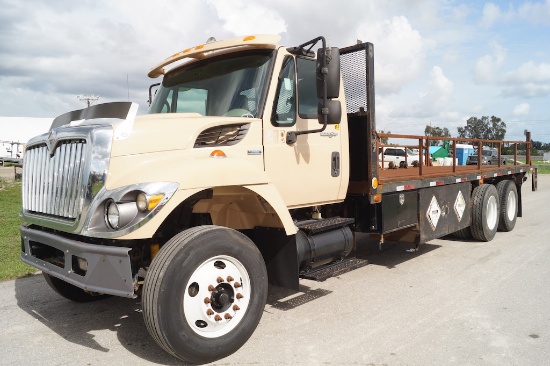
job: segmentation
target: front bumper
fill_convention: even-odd
[[[22,245],[21,257],[22,261],[44,272],[90,292],[94,292],[131,298],[135,297],[130,257],[129,252],[132,248],[89,244],[38,230],[20,226]],[[82,262],[87,263],[84,269],[78,264]]]

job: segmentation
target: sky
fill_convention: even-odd
[[[456,137],[458,127],[465,126],[469,117],[498,116],[507,124],[506,140],[524,140],[524,130],[531,130],[533,140],[550,143],[550,0],[515,1],[389,0],[385,1],[363,0],[259,0],[255,1],[233,0],[79,0],[0,0],[0,140],[6,139],[7,131],[28,131],[24,120],[4,117],[32,117],[49,121],[58,115],[86,106],[77,95],[98,95],[100,103],[129,100],[140,104],[140,113],[147,113],[148,86],[159,80],[147,78],[147,72],[167,57],[182,50],[203,43],[212,36],[219,40],[236,36],[267,33],[281,35],[283,45],[294,46],[323,34],[332,46],[343,47],[355,44],[358,39],[374,43],[377,129],[402,134],[423,135],[426,124],[448,129]],[[46,131],[50,122],[44,122]]]

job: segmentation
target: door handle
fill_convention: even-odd
[[[338,177],[340,173],[340,156],[339,152],[332,152],[331,159],[331,176],[334,177]]]

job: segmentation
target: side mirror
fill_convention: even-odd
[[[326,112],[323,109],[323,102],[321,99],[318,104],[318,120],[320,123],[324,123],[323,118],[324,114],[327,114],[327,124],[339,124],[341,121],[341,114],[342,114],[340,101],[336,100],[327,100]]]
[[[317,53],[316,81],[317,93],[318,98],[324,98],[323,85],[323,75],[324,73],[327,83],[327,99],[338,98],[340,85],[340,55],[339,48],[335,47],[326,49],[326,64],[323,68],[323,48],[319,49]]]

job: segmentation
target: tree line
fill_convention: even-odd
[[[483,116],[480,118],[476,117],[472,117],[467,120],[466,126],[457,128],[458,138],[493,140],[504,140],[506,133],[506,124],[501,118],[494,116]],[[426,136],[437,137],[451,137],[451,134],[448,128],[443,128],[436,126],[426,125],[424,132]],[[545,143],[538,141],[532,141],[532,155],[543,155],[538,151],[546,150],[550,150],[550,143]],[[513,147],[503,147],[502,154],[513,154]],[[431,141],[431,145],[442,145],[444,141],[438,140],[434,141]]]
[[[457,138],[491,140],[504,140],[506,133],[506,124],[501,118],[494,116],[482,116],[481,118],[475,117],[470,117],[466,122],[466,126],[457,128]],[[452,137],[448,128],[444,127],[432,126],[431,124],[425,127],[424,136],[444,138],[447,137]],[[550,143],[545,143],[538,141],[532,141],[532,155],[542,155],[541,151],[550,151]],[[504,146],[502,150],[502,154],[513,154],[513,147]],[[443,140],[433,140],[429,142],[431,146],[443,145]],[[388,144],[388,138],[386,137],[380,139],[383,144]],[[391,131],[381,131],[379,132],[391,134]]]

